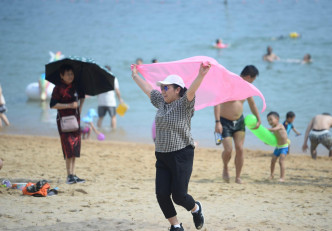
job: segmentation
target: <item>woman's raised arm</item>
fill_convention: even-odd
[[[195,93],[199,87],[203,80],[206,74],[207,74],[211,67],[211,65],[208,61],[207,64],[205,64],[201,63],[198,75],[195,80],[194,80],[189,88],[187,93],[187,97],[188,101],[192,101],[195,95]]]
[[[153,89],[152,86],[140,77],[137,72],[136,64],[133,64],[132,73],[132,77],[136,83],[143,91],[150,99],[150,94]]]

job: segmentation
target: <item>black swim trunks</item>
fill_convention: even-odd
[[[244,118],[242,114],[241,117],[237,120],[233,121],[226,119],[222,117],[220,117],[220,121],[222,125],[223,129],[222,133],[222,137],[233,137],[233,134],[236,132],[241,131],[245,131],[245,129]]]

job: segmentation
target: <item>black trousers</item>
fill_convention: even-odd
[[[165,153],[155,152],[156,158],[156,183],[155,181],[156,189],[156,196],[160,207],[166,219],[173,217],[177,214],[171,199],[171,195],[174,202],[175,203],[182,206],[189,211],[193,209],[195,205],[195,201],[191,195],[187,194],[189,181],[191,176],[193,166],[194,152],[194,148],[191,146],[187,146],[186,148],[173,152]]]

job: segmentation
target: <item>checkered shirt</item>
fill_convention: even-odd
[[[184,148],[189,145],[192,145],[194,148],[194,141],[191,134],[191,118],[194,114],[195,97],[191,102],[188,101],[187,96],[187,92],[179,99],[172,102],[168,104],[164,101],[162,94],[157,90],[153,90],[150,95],[151,102],[158,110],[155,117],[156,132],[155,147],[155,152],[171,152],[179,150]]]

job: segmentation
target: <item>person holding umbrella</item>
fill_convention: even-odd
[[[81,136],[79,128],[75,131],[70,132],[66,132],[62,131],[61,127],[60,122],[61,117],[73,115],[76,117],[78,125],[79,127],[80,120],[80,113],[81,113],[85,97],[85,95],[81,93],[73,83],[75,78],[74,73],[73,67],[68,64],[64,64],[59,67],[60,77],[60,83],[55,86],[53,90],[52,95],[50,102],[50,108],[58,110],[57,119],[57,125],[61,141],[62,150],[66,165],[67,177],[66,184],[80,183],[84,183],[86,181],[76,176],[75,171],[75,160],[80,157],[81,141]]]
[[[50,103],[50,107],[58,110],[57,119],[57,124],[61,142],[64,158],[66,162],[67,176],[67,183],[69,184],[86,182],[75,175],[75,162],[76,158],[80,157],[81,140],[80,127],[80,114],[82,111],[85,95],[94,96],[114,89],[114,76],[106,70],[89,58],[73,56],[70,56],[50,63],[45,65],[46,80],[56,85],[53,90],[53,91]],[[69,130],[67,124],[73,125]]]
[[[158,81],[156,86],[160,86],[161,92],[154,90],[148,82],[139,77],[136,65],[133,65],[132,72],[132,77],[136,83],[150,99],[152,104],[158,109],[155,119],[156,129],[155,149],[156,163],[156,179],[155,183],[157,200],[164,215],[171,225],[170,231],[182,231],[184,230],[177,218],[177,214],[173,204],[173,202],[184,207],[187,211],[191,211],[196,229],[201,229],[204,224],[204,217],[202,211],[202,206],[200,202],[194,200],[192,196],[188,194],[188,186],[193,167],[194,151],[195,145],[191,133],[191,119],[194,113],[195,97],[195,93],[201,84],[205,76],[211,68],[210,62],[205,65],[201,63],[198,75],[192,83],[188,90],[186,88],[182,78],[177,75],[170,75],[163,81]]]

